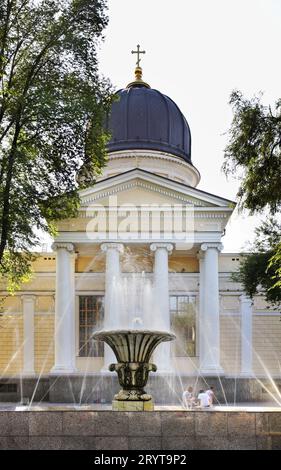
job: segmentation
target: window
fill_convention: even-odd
[[[187,356],[196,356],[196,310],[193,296],[170,296],[170,304],[171,326],[172,331],[176,334],[177,338],[174,344],[174,353],[176,357]]]
[[[104,317],[104,296],[94,295],[89,296],[80,296],[79,299],[79,357],[103,357],[104,353],[104,343],[92,340],[91,337],[92,333],[97,330],[102,328]]]
[[[17,393],[17,384],[0,384],[0,393]]]

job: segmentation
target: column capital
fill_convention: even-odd
[[[243,294],[239,296],[239,299],[241,303],[251,305],[253,304],[253,300],[248,296],[245,294]]]
[[[35,302],[36,300],[36,296],[32,294],[22,294],[21,296],[21,300],[24,302]]]
[[[100,247],[101,251],[106,252],[107,252],[108,249],[112,249],[118,251],[119,253],[123,253],[124,251],[124,246],[122,243],[106,242],[104,243],[102,243]]]
[[[150,245],[150,249],[153,253],[154,252],[158,249],[162,248],[166,249],[170,255],[173,250],[173,244],[169,243],[153,243]]]
[[[74,253],[74,249],[75,249],[73,244],[72,243],[62,242],[54,242],[51,247],[53,251],[56,251],[60,249],[64,249],[68,251],[70,253]]]
[[[204,252],[210,249],[214,248],[218,250],[218,252],[221,252],[223,248],[223,244],[219,242],[218,243],[210,242],[205,242],[207,243],[203,243],[200,248],[202,252]]]

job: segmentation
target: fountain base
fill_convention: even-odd
[[[154,404],[152,400],[153,399],[151,399],[146,401],[134,400],[113,400],[112,403],[112,410],[115,411],[154,411]]]
[[[108,374],[90,373],[85,376],[84,373],[76,374],[69,376],[47,376],[32,378],[21,378],[11,376],[0,379],[0,403],[19,403],[22,397],[28,397],[30,401],[38,403],[42,401],[51,403],[86,404],[110,404],[120,389],[117,374],[108,372]],[[258,403],[262,405],[271,401],[275,397],[279,400],[278,393],[281,389],[281,378],[271,380],[265,377],[257,379],[253,378],[217,377],[198,378],[197,376],[185,375],[178,376],[174,375],[164,375],[156,373],[144,388],[148,395],[152,395],[157,406],[162,405],[179,405],[183,389],[190,385],[197,391],[213,385],[220,403]],[[7,392],[3,393],[6,387]]]

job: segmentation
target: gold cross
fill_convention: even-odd
[[[137,54],[137,61],[136,63],[137,67],[140,67],[140,60],[141,62],[140,54],[144,54],[147,52],[143,50],[144,51],[140,51],[140,45],[137,45],[137,51],[133,51],[132,49],[131,53],[133,54]]]

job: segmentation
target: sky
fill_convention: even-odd
[[[263,91],[263,104],[273,104],[281,95],[281,66],[280,55],[281,33],[281,0],[141,0],[108,0],[109,24],[104,33],[105,39],[99,50],[100,72],[110,79],[116,90],[124,87],[133,79],[136,56],[130,53],[139,43],[146,52],[142,57],[143,79],[155,88],[167,95],[175,101],[187,119],[191,129],[192,141],[192,161],[202,175],[198,188],[235,201],[239,182],[232,178],[227,179],[221,170],[224,152],[227,141],[227,130],[231,127],[232,111],[229,102],[230,93],[234,89],[239,89],[249,98]],[[236,210],[229,223],[223,242],[225,252],[238,252],[246,249],[248,244],[254,237],[254,227],[259,224],[261,217],[251,217],[246,213],[238,214]]]

